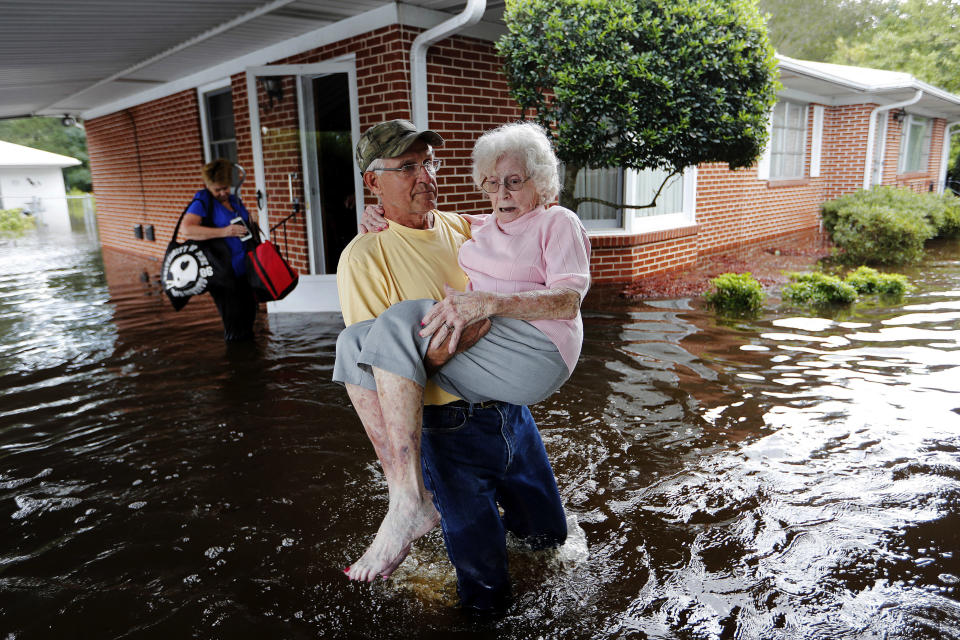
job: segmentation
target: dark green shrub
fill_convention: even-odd
[[[821,210],[824,227],[834,243],[844,251],[842,259],[848,262],[878,264],[904,264],[918,261],[922,257],[924,241],[934,237],[951,237],[960,235],[960,199],[951,193],[940,194],[918,193],[905,189],[882,186],[854,192],[823,204]]]
[[[866,266],[861,266],[846,276],[845,282],[853,286],[860,295],[878,295],[886,297],[902,297],[911,287],[906,276],[901,274],[883,273]]]
[[[899,264],[917,262],[923,256],[924,242],[935,235],[935,229],[929,221],[924,207],[905,205],[904,191],[884,187],[866,191],[859,191],[840,198],[825,209],[824,228],[829,228],[832,241],[844,251],[840,260],[863,264]]]
[[[747,272],[742,274],[726,273],[720,275],[710,281],[714,289],[704,294],[707,302],[716,309],[727,313],[745,313],[758,311],[762,306],[764,295],[760,283],[752,277],[751,273]]]
[[[22,235],[27,229],[31,229],[35,227],[35,220],[31,217],[24,215],[21,209],[0,209],[0,235],[11,236],[15,236]]]
[[[849,304],[855,301],[857,297],[857,291],[854,287],[837,277],[820,272],[789,274],[789,283],[782,288],[782,298],[798,304],[827,305],[838,305]]]
[[[944,193],[941,197],[944,203],[944,212],[943,219],[938,231],[938,237],[946,237],[951,238],[960,236],[960,199],[950,191]]]

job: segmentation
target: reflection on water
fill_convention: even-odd
[[[368,443],[341,390],[329,381],[339,316],[285,315],[263,319],[257,344],[226,347],[211,301],[200,298],[175,314],[153,284],[158,265],[100,251],[82,235],[56,237],[34,236],[0,245],[0,630],[9,638],[412,638],[960,638],[960,356],[960,250],[943,246],[912,274],[920,289],[898,306],[874,305],[820,318],[773,311],[755,321],[719,322],[695,301],[678,300],[631,306],[588,300],[584,358],[564,390],[535,409],[570,517],[572,538],[559,553],[511,554],[517,601],[503,620],[482,622],[463,619],[451,608],[455,582],[437,531],[426,536],[393,579],[369,586],[348,583],[339,571],[364,548],[386,508],[386,490]]]

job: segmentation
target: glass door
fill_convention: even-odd
[[[302,274],[334,275],[341,251],[356,234],[357,223],[363,204],[362,181],[355,167],[353,150],[360,133],[354,64],[350,62],[330,62],[305,65],[275,65],[247,69],[247,91],[250,114],[257,205],[262,227]]]

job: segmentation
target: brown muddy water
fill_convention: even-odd
[[[466,620],[453,609],[454,578],[437,531],[424,538],[393,579],[370,585],[349,584],[340,571],[364,549],[386,508],[386,491],[369,445],[341,389],[330,382],[338,315],[277,315],[264,320],[257,344],[227,349],[210,300],[195,300],[178,315],[128,258],[106,255],[86,235],[28,236],[0,248],[0,638],[399,638],[960,639],[960,248],[941,244],[911,276],[920,288],[899,304],[862,306],[838,316],[785,309],[774,302],[758,320],[721,321],[687,298],[631,305],[587,301],[585,355],[563,391],[534,409],[571,519],[571,540],[557,553],[528,554],[517,546],[510,557],[517,599],[502,620]]]

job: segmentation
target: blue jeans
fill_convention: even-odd
[[[441,525],[448,555],[456,571],[461,607],[482,611],[501,609],[510,598],[505,531],[509,531],[535,548],[545,548],[562,544],[567,536],[566,520],[553,472],[535,423],[527,407],[500,403],[484,407],[424,406],[422,441],[422,460],[425,485],[433,493],[435,505],[441,515]],[[498,503],[505,513],[501,519]]]

